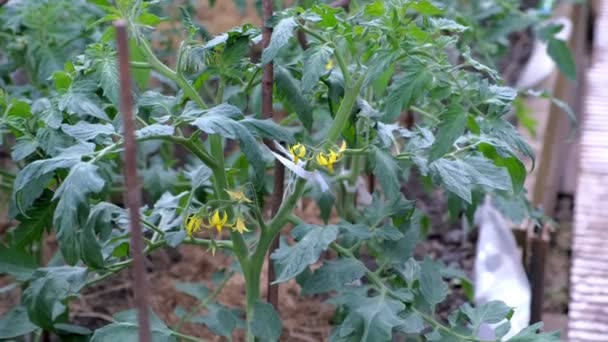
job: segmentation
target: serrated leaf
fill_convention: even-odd
[[[68,175],[55,193],[53,199],[59,199],[53,220],[59,243],[60,250],[66,262],[71,265],[75,264],[78,260],[80,255],[80,247],[78,241],[78,228],[83,226],[86,222],[89,212],[89,195],[100,192],[103,188],[106,182],[97,174],[98,166],[87,163],[78,163],[72,167]]]
[[[359,260],[353,259],[341,259],[337,260],[326,261],[321,268],[317,269],[307,281],[303,284],[302,291],[302,295],[311,295],[341,289],[344,285],[360,278],[364,275],[366,270],[364,266]]]
[[[251,329],[254,335],[264,341],[277,341],[281,335],[282,331],[282,324],[279,316],[274,308],[271,304],[264,302],[258,300],[254,305],[250,325],[251,323]]]
[[[135,136],[139,139],[143,139],[155,136],[173,136],[175,129],[173,126],[156,123],[142,128],[135,131]]]
[[[76,267],[63,266],[57,267],[43,268],[36,271],[32,276],[33,280],[22,294],[23,302],[27,309],[28,315],[31,321],[42,328],[47,329],[51,329],[58,318],[66,312],[68,299],[77,294],[85,285],[87,278],[87,269],[82,267]]]
[[[420,290],[426,302],[433,306],[442,302],[446,298],[448,291],[447,285],[442,278],[439,270],[435,264],[429,257],[426,257],[422,263],[420,273]]]
[[[313,109],[311,105],[311,101],[306,98],[301,92],[301,88],[298,81],[284,68],[276,64],[275,69],[275,79],[276,91],[284,100],[285,105],[293,112],[295,112],[302,123],[308,131],[312,128],[313,119],[312,115]]]
[[[279,22],[274,28],[269,45],[263,50],[261,61],[263,65],[273,60],[276,56],[281,48],[287,44],[292,36],[293,31],[299,25],[294,17],[289,17],[281,20]]]
[[[23,136],[16,139],[14,144],[11,149],[11,157],[15,162],[20,161],[30,156],[36,151],[39,146],[38,142],[30,136]]]
[[[446,18],[429,18],[431,25],[437,30],[453,32],[457,32],[458,33],[466,31],[469,28],[465,26],[458,23],[453,20]]]
[[[39,160],[33,162],[25,166],[17,175],[13,184],[13,201],[17,209],[23,214],[42,192],[52,177],[52,174],[58,169],[69,168],[78,163],[84,155],[92,152],[94,148],[94,144],[79,144],[64,150],[54,158]]]
[[[231,337],[232,333],[236,328],[239,320],[231,310],[219,304],[212,304],[207,307],[208,313],[203,316],[199,316],[192,319],[192,323],[201,323],[207,326],[215,334],[226,337]]]
[[[109,117],[101,108],[101,102],[95,94],[96,86],[89,81],[80,80],[76,80],[70,87],[67,92],[59,97],[58,106],[59,110],[65,111],[69,114],[76,115],[82,118],[89,116],[95,118],[105,121],[110,121]]]
[[[462,167],[462,163],[456,160],[450,160],[443,158],[441,158],[430,164],[430,170],[434,173],[438,175],[441,180],[444,187],[469,203],[471,202],[471,189],[472,185],[469,173],[464,169]]]
[[[400,326],[405,322],[397,315],[405,309],[405,305],[399,301],[389,298],[385,295],[381,295],[373,297],[364,297],[359,295],[350,294],[343,296],[342,303],[348,308],[348,314],[339,329],[340,338],[349,336],[349,338],[367,342],[382,341],[391,341],[392,337],[392,330],[396,327]]]
[[[430,16],[441,15],[444,11],[441,9],[437,7],[431,2],[427,0],[419,0],[421,1],[416,1],[416,2],[409,5],[411,9],[416,11],[423,15]]]
[[[5,340],[9,340],[29,333],[34,331],[39,328],[30,321],[25,306],[16,306],[11,309],[0,318],[0,339]]]
[[[508,340],[510,342],[557,342],[562,341],[560,337],[560,332],[558,331],[547,333],[537,333],[538,330],[542,329],[543,325],[542,321],[526,327],[517,334]]]
[[[373,171],[374,175],[376,176],[382,187],[387,198],[396,198],[400,193],[400,184],[399,179],[400,167],[392,156],[388,153],[378,148],[374,147],[370,151],[370,156],[369,158],[372,163]]]
[[[55,204],[50,201],[52,195],[50,191],[46,191],[46,195],[44,195],[29,208],[25,214],[21,214],[16,217],[20,224],[11,232],[11,245],[15,246],[20,249],[22,249],[36,241],[40,240],[45,229],[50,229],[52,226],[52,219],[55,207]]]
[[[103,342],[126,341],[134,341],[138,339],[139,327],[138,329],[137,321],[136,310],[130,310],[116,314],[114,317],[118,322],[107,325],[95,331],[95,332],[91,338],[91,342]],[[152,312],[150,312],[151,341],[156,342],[177,342],[176,338],[172,336],[172,331]]]
[[[467,122],[467,113],[462,107],[457,105],[449,108],[442,116],[442,121],[439,125],[435,141],[431,147],[429,154],[428,162],[430,163],[442,157],[453,148],[453,145],[460,136],[464,134]]]
[[[89,123],[85,121],[79,121],[74,125],[62,124],[61,128],[63,132],[77,140],[86,141],[92,140],[101,135],[108,135],[117,134],[114,128],[110,123],[102,124],[95,124]]]
[[[31,278],[34,272],[38,268],[35,258],[24,250],[20,249],[15,246],[5,247],[0,243],[0,274],[7,274],[13,276],[18,281],[24,282]]]
[[[394,328],[396,329],[394,330],[408,334],[416,334],[420,333],[425,329],[424,320],[421,315],[415,312],[409,312],[401,317],[404,323],[400,325]]]
[[[261,183],[265,170],[265,162],[258,142],[247,127],[239,122],[225,116],[215,114],[215,112],[210,111],[193,121],[192,124],[197,127],[202,131],[209,134],[217,134],[226,138],[239,140],[241,149],[254,169],[256,176],[256,181]]]
[[[554,60],[561,72],[570,80],[575,81],[577,77],[576,65],[570,49],[565,41],[555,38],[551,38],[548,42],[547,48],[547,52],[550,57]]]
[[[195,298],[201,301],[205,300],[209,294],[209,290],[208,287],[201,283],[180,282],[175,284],[175,288],[179,291]]]
[[[509,307],[504,303],[500,301],[490,301],[490,302],[479,305],[474,308],[468,303],[463,304],[460,308],[461,312],[467,316],[471,324],[474,331],[476,331],[482,323],[495,324],[500,322],[507,318],[511,314],[513,309]]]
[[[302,77],[301,88],[304,93],[311,91],[318,82],[320,77],[326,72],[326,66],[330,59],[333,53],[333,49],[326,45],[316,45],[306,50],[304,53],[302,62],[303,66],[303,73]]]
[[[258,136],[292,144],[295,143],[295,138],[293,133],[284,127],[277,124],[271,119],[262,120],[258,119],[250,118],[246,118],[238,122],[247,128]]]
[[[385,121],[390,122],[394,121],[401,113],[402,109],[409,107],[411,103],[426,90],[432,79],[432,74],[427,66],[415,60],[411,60],[404,66],[403,75],[395,81],[389,88],[389,94],[386,99],[385,110]]]
[[[327,249],[332,242],[338,237],[338,228],[334,226],[328,226],[324,227],[318,226],[311,226],[307,233],[293,246],[289,246],[285,245],[275,251],[270,257],[282,268],[273,284],[287,281],[295,277],[299,274],[311,264],[317,261],[323,251]]]
[[[91,66],[94,71],[95,75],[104,94],[117,109],[119,106],[119,92],[120,90],[118,68],[116,58],[116,52],[110,49],[110,47],[102,44],[94,44],[87,49],[86,53],[92,60],[92,64]]]

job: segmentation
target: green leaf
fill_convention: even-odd
[[[55,71],[52,76],[53,82],[56,90],[58,91],[62,91],[67,90],[70,86],[72,82],[72,78],[67,72],[61,71]]]
[[[456,105],[451,107],[442,115],[443,119],[438,128],[435,141],[431,147],[429,154],[428,162],[430,163],[442,157],[453,148],[455,141],[464,134],[467,122],[467,112],[460,106]]]
[[[172,136],[176,130],[173,126],[156,123],[155,124],[149,125],[135,131],[135,135],[138,139],[142,139],[154,136]]]
[[[320,77],[326,72],[326,66],[330,59],[333,53],[333,49],[326,45],[317,45],[311,47],[304,52],[302,63],[303,65],[303,73],[301,85],[301,88],[304,93],[311,91],[318,82]]]
[[[119,78],[116,52],[112,50],[109,46],[101,44],[93,44],[87,48],[86,55],[92,59],[92,68],[105,97],[109,99],[112,104],[117,108],[119,107],[119,90],[120,92]]]
[[[479,148],[486,158],[493,160],[495,165],[506,169],[509,173],[511,179],[513,192],[516,195],[520,193],[523,189],[523,187],[527,173],[525,166],[518,158],[510,154],[505,157],[501,156],[491,144],[481,143]]]
[[[267,48],[263,50],[261,61],[263,65],[266,64],[275,58],[281,48],[287,44],[292,36],[293,30],[299,25],[294,17],[289,17],[280,20],[278,24],[274,27],[270,42]]]
[[[474,308],[468,303],[463,304],[460,309],[468,318],[474,331],[476,331],[482,323],[495,324],[502,321],[512,314],[513,309],[509,307],[504,303],[500,301],[490,301]]]
[[[201,166],[187,174],[190,180],[191,180],[192,188],[195,189],[199,187],[204,185],[211,177],[213,173],[211,169],[205,165],[201,165]]]
[[[70,172],[56,192],[53,199],[59,199],[53,220],[55,228],[57,229],[57,237],[62,255],[68,264],[73,265],[78,261],[80,253],[80,247],[78,241],[78,227],[83,227],[88,217],[89,211],[89,195],[100,192],[103,188],[106,182],[97,174],[98,166],[87,163],[78,163],[71,168]]]
[[[257,300],[253,307],[253,312],[250,324],[251,324],[251,329],[254,335],[264,341],[277,341],[281,335],[283,327],[279,316],[274,308],[271,304]]]
[[[500,79],[500,76],[497,71],[474,59],[471,55],[471,51],[468,45],[463,53],[463,56],[467,64],[469,65],[478,71],[486,74],[491,77],[495,81]]]
[[[70,114],[78,116],[82,118],[89,116],[106,121],[110,121],[109,117],[101,108],[101,102],[95,94],[96,86],[89,81],[79,80],[75,80],[66,93],[60,96],[58,104],[59,110],[64,111]]]
[[[422,332],[425,328],[424,321],[423,317],[419,314],[415,312],[409,312],[401,317],[404,323],[396,327],[395,330],[401,332],[408,334],[418,334]]]
[[[32,207],[27,210],[25,214],[20,214],[16,217],[20,224],[11,232],[11,244],[19,249],[22,249],[41,239],[45,229],[50,229],[52,226],[52,219],[55,207],[55,203],[51,202],[52,192],[48,190],[34,203]]]
[[[11,309],[0,318],[0,339],[6,340],[18,337],[34,331],[39,328],[30,321],[25,306],[16,306]]]
[[[11,157],[15,162],[20,161],[32,155],[36,151],[39,146],[38,142],[32,137],[28,135],[29,136],[24,136],[17,138],[14,144],[11,149]]]
[[[468,167],[467,169],[470,175],[472,183],[475,184],[499,190],[512,190],[512,183],[509,174],[505,168],[497,166],[490,160],[481,156],[468,156],[462,160]]]
[[[418,12],[423,15],[428,16],[442,15],[445,12],[441,9],[437,7],[431,2],[427,0],[423,0],[415,2],[409,5],[409,8]]]
[[[389,94],[386,99],[385,110],[385,121],[388,122],[394,121],[400,115],[402,110],[409,107],[411,103],[424,92],[432,80],[433,76],[428,66],[416,60],[411,59],[405,64],[402,76],[395,80],[388,90]]]
[[[85,121],[80,121],[73,125],[62,124],[61,128],[63,132],[77,140],[83,141],[87,141],[92,140],[101,135],[110,135],[117,134],[113,126],[109,123],[103,124],[92,124]]]
[[[58,267],[43,268],[36,271],[32,277],[34,279],[24,291],[22,297],[31,321],[42,328],[51,330],[55,322],[66,312],[68,299],[76,295],[85,285],[87,278],[87,269],[82,267],[76,267],[62,266]]]
[[[322,267],[316,270],[311,277],[306,280],[302,287],[302,295],[308,295],[317,294],[340,289],[346,284],[361,278],[365,273],[365,266],[358,260],[348,258],[350,259],[342,259],[325,261]]]
[[[378,0],[373,2],[366,5],[364,10],[364,14],[366,15],[373,16],[383,16],[386,10],[383,1]]]
[[[401,189],[399,179],[400,167],[392,156],[388,153],[374,146],[370,151],[370,156],[369,158],[372,163],[373,171],[374,175],[376,176],[382,187],[387,198],[395,198],[401,193]]]
[[[313,119],[312,115],[313,109],[311,105],[311,101],[303,95],[298,81],[284,68],[276,64],[275,69],[275,81],[276,91],[283,100],[284,103],[291,112],[295,112],[302,123],[308,131],[312,128]]]
[[[179,291],[197,299],[201,301],[205,300],[209,294],[209,289],[204,284],[200,283],[179,282],[175,284],[175,288]]]
[[[338,237],[338,228],[335,226],[328,226],[324,227],[318,226],[312,226],[306,233],[295,245],[291,246],[283,245],[272,254],[271,258],[279,265],[281,270],[273,284],[287,281],[295,277],[303,271],[311,264],[317,261],[323,251],[327,249],[332,242]]]
[[[389,298],[384,294],[370,298],[357,295],[353,293],[348,293],[338,300],[348,309],[348,314],[339,328],[339,336],[343,338],[348,336],[349,340],[353,340],[369,342],[380,341],[392,341],[392,330],[405,322],[397,315],[405,309],[405,305],[399,301]]]
[[[549,333],[537,333],[538,330],[542,329],[543,325],[542,321],[528,326],[522,330],[517,334],[508,340],[510,342],[557,342],[562,341],[560,337],[560,332],[558,331],[553,332]]]
[[[202,131],[209,134],[218,134],[226,138],[239,140],[241,149],[254,169],[256,176],[256,181],[262,183],[265,170],[265,162],[258,142],[247,127],[234,119],[221,115],[216,114],[212,109],[202,116],[193,121],[192,124],[197,127]],[[221,107],[233,107],[233,106],[225,104]]]
[[[195,317],[192,321],[194,323],[201,323],[205,325],[214,333],[221,336],[231,337],[232,333],[236,328],[239,320],[231,310],[219,304],[212,304],[207,307],[208,313],[204,316]]]
[[[469,28],[467,27],[447,18],[430,18],[429,21],[433,27],[437,30],[444,31],[455,32],[460,33],[465,31]]]
[[[134,341],[138,340],[138,336],[139,330],[137,322],[137,314],[135,309],[117,313],[114,317],[117,321],[117,323],[113,323],[96,330],[91,339],[91,342],[103,342],[126,341]],[[173,332],[152,312],[150,314],[151,342],[175,342],[178,340],[172,336]]]
[[[161,23],[163,19],[149,12],[143,12],[137,19],[137,23],[149,26],[156,26]]]
[[[426,302],[433,306],[434,306],[440,303],[446,298],[448,291],[448,287],[442,278],[439,270],[434,262],[427,256],[422,263],[420,272],[420,290]]]
[[[24,282],[31,278],[34,272],[38,268],[35,258],[24,250],[20,249],[15,246],[5,247],[0,244],[0,274],[7,274],[13,276],[18,281]]]
[[[246,118],[238,122],[247,128],[258,136],[292,144],[296,141],[293,133],[284,127],[277,124],[271,119],[262,120],[251,118]]]
[[[549,55],[555,62],[562,73],[570,80],[575,81],[577,77],[576,65],[570,49],[565,41],[556,38],[552,38],[548,40],[547,52]]]
[[[466,169],[462,168],[463,163],[458,160],[450,160],[443,158],[441,158],[430,164],[430,171],[438,175],[441,180],[444,187],[469,203],[471,203],[471,191],[472,185],[470,176]]]

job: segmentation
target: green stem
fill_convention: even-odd
[[[183,340],[195,342],[205,342],[205,340],[192,336],[180,333],[176,331],[171,331],[171,335],[172,335],[179,338]]]
[[[436,123],[440,122],[440,121],[437,117],[422,109],[418,107],[414,106],[410,106],[410,110],[411,109],[416,112],[417,112],[430,119]]]
[[[340,49],[338,47],[334,46],[334,54],[335,56],[342,73],[343,74],[344,84],[347,85],[350,83],[350,72],[343,56]]]
[[[365,77],[361,75],[351,87],[347,83],[345,86],[345,94],[334,120],[327,133],[326,143],[323,146],[324,150],[330,147],[337,141],[348,120],[354,107],[357,98],[363,85]]]

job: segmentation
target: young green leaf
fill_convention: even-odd
[[[575,81],[577,77],[577,73],[576,66],[574,59],[570,50],[566,42],[562,40],[556,38],[552,38],[548,40],[547,52],[549,55],[555,62],[562,73],[570,80]]]
[[[405,64],[402,76],[393,82],[395,83],[389,87],[389,94],[386,99],[385,110],[385,121],[390,122],[395,120],[401,113],[402,109],[408,108],[411,103],[424,92],[434,77],[428,66],[419,61],[412,59]]]
[[[295,277],[311,264],[317,261],[321,253],[328,248],[331,243],[338,237],[338,228],[334,226],[328,226],[324,227],[318,226],[313,226],[307,232],[295,245],[291,246],[283,245],[270,256],[280,267],[280,271],[274,283],[281,283],[289,280]]]
[[[297,80],[290,74],[288,70],[276,64],[275,69],[275,80],[276,90],[279,95],[285,101],[283,101],[290,111],[295,112],[302,123],[307,130],[312,128],[313,119],[312,115],[313,109],[311,105],[311,101],[302,94],[300,85],[298,80]]]
[[[5,340],[10,340],[22,336],[34,331],[39,328],[30,321],[25,306],[15,306],[3,315],[0,319],[0,339]]]
[[[428,162],[430,163],[442,157],[453,148],[453,145],[458,138],[464,133],[467,122],[467,112],[460,105],[456,105],[449,108],[442,116],[443,119],[438,128],[438,131],[436,135],[436,139],[429,152]]]
[[[422,263],[420,273],[420,290],[423,295],[426,302],[433,306],[434,306],[442,302],[446,297],[448,292],[448,288],[445,282],[444,282],[438,269],[434,262],[427,256]]]
[[[233,311],[219,304],[212,304],[207,307],[208,313],[203,316],[194,317],[192,320],[193,323],[200,323],[205,325],[214,333],[218,335],[230,338],[232,336],[232,332],[236,329],[239,319],[234,313]]]
[[[316,45],[305,51],[302,62],[303,66],[303,72],[301,88],[304,93],[311,91],[317,83],[319,79],[326,71],[326,67],[333,53],[333,49],[326,45]]]
[[[137,320],[137,315],[136,310],[129,310],[116,314],[114,317],[117,322],[105,326],[95,331],[95,332],[91,338],[91,342],[133,341],[138,339],[138,334],[139,330]],[[173,332],[158,318],[154,312],[150,312],[150,324],[152,341],[157,342],[175,342],[178,340],[173,336]]]
[[[381,185],[387,198],[396,198],[400,193],[400,186],[399,179],[400,167],[391,155],[378,148],[374,147],[370,150],[370,154],[369,158],[372,163],[373,171]]]
[[[98,175],[98,166],[88,163],[78,163],[72,167],[68,175],[56,192],[53,199],[59,199],[53,220],[59,242],[59,247],[64,258],[67,263],[73,265],[78,261],[80,254],[80,247],[78,241],[78,227],[82,227],[86,222],[89,212],[89,195],[100,192],[103,188],[106,182]]]
[[[261,61],[263,65],[266,64],[275,58],[281,48],[285,46],[289,41],[295,28],[299,25],[294,17],[288,17],[280,20],[278,24],[274,27],[270,42],[267,48],[263,51]]]
[[[253,307],[253,313],[251,319],[251,328],[254,335],[264,341],[278,341],[283,329],[281,321],[279,316],[274,308],[271,304],[258,300]]]
[[[365,266],[358,260],[348,258],[350,259],[344,259],[325,261],[322,267],[316,270],[311,277],[306,280],[302,287],[302,294],[309,295],[322,293],[340,289],[346,284],[361,278],[365,273]]]
[[[62,266],[39,269],[32,276],[33,279],[23,293],[23,302],[27,309],[28,315],[31,321],[40,327],[46,329],[52,329],[58,318],[64,314],[67,309],[67,303],[68,299],[76,295],[85,285],[87,278],[87,269],[82,267],[76,267]]]

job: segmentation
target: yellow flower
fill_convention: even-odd
[[[329,172],[333,172],[334,168],[334,164],[338,161],[339,157],[339,156],[335,151],[331,150],[330,149],[329,153],[319,152],[316,156],[316,160],[319,165],[327,167],[329,171]]]
[[[190,238],[195,233],[200,230],[201,227],[203,223],[203,219],[199,216],[194,214],[187,217],[185,222],[187,234]]]
[[[225,190],[233,201],[244,203],[252,203],[252,201],[245,196],[243,192],[239,191],[233,192],[234,191]]]
[[[289,151],[295,164],[297,164],[299,159],[303,158],[306,154],[306,148],[303,144],[298,143],[295,145],[290,147]]]
[[[331,70],[332,69],[333,69],[334,64],[333,59],[330,59],[328,63],[326,64],[325,69],[327,71]]]
[[[215,227],[218,232],[218,234],[221,234],[222,229],[225,225],[228,219],[228,215],[224,212],[222,210],[222,214],[220,218],[220,214],[218,210],[215,210],[214,213],[209,220],[209,224],[213,227]]]
[[[245,223],[242,217],[238,217],[235,224],[232,228],[232,230],[242,234],[245,232],[249,232],[249,229],[246,228]]]

